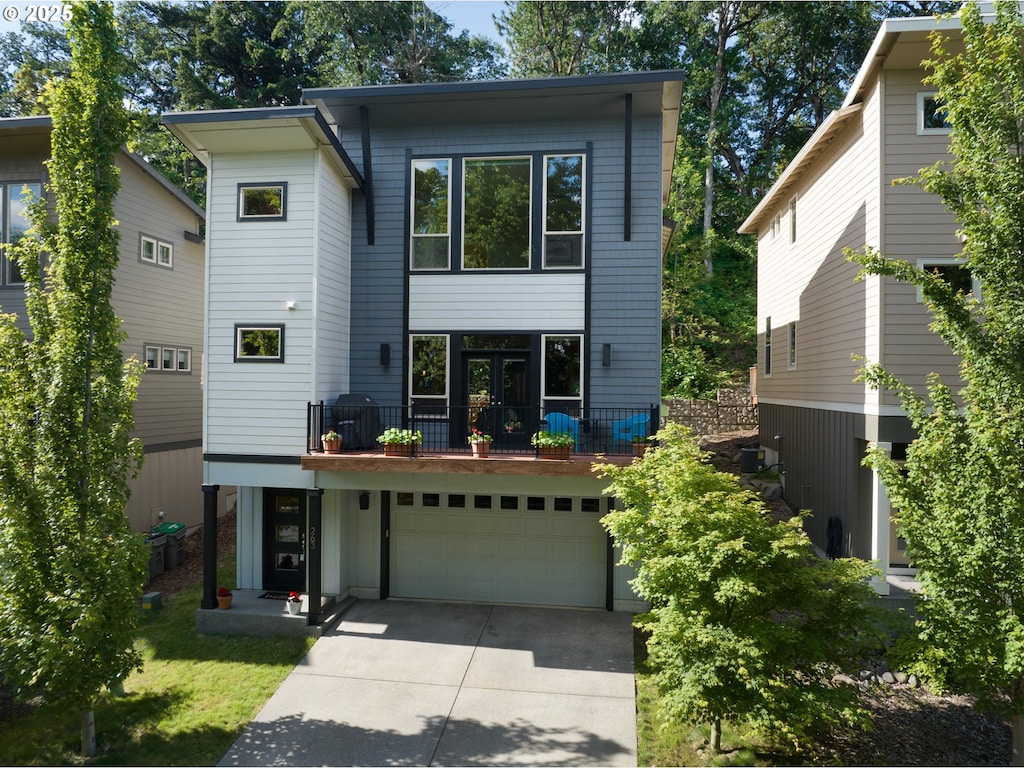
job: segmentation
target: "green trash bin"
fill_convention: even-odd
[[[186,532],[186,527],[184,523],[176,522],[165,522],[152,529],[155,534],[162,534],[166,536],[166,543],[164,549],[164,566],[167,571],[184,564],[184,540]]]

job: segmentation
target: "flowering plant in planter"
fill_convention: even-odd
[[[540,447],[555,447],[574,446],[576,441],[572,434],[567,432],[555,432],[541,431],[534,434],[531,439],[531,444]]]
[[[287,603],[301,603],[301,596],[299,592],[295,591],[291,591],[287,599]]]
[[[471,434],[467,436],[467,442],[471,444],[478,443],[488,443],[493,441],[492,436],[483,432],[479,429],[473,428]]]
[[[381,435],[377,437],[377,442],[387,445],[408,445],[419,444],[422,440],[422,434],[420,430],[415,430],[395,428],[387,428]]]
[[[522,422],[517,420],[507,420],[504,425],[504,429],[508,432],[513,432],[522,429]]]
[[[221,585],[218,589],[217,596],[220,597],[228,597],[232,596],[232,592],[225,587]]]
[[[323,442],[331,442],[339,440],[341,436],[333,429],[331,429],[326,433],[320,436]]]

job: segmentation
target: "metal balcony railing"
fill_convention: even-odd
[[[537,456],[537,449],[531,443],[532,435],[540,431],[566,431],[574,436],[574,452],[580,454],[631,455],[633,442],[653,436],[659,427],[659,406],[571,409],[534,405],[510,407],[482,403],[477,405],[461,406],[415,403],[404,405],[378,405],[368,398],[363,402],[352,402],[349,396],[342,396],[345,402],[327,403],[309,403],[307,409],[307,453],[318,453],[324,450],[322,436],[332,429],[341,435],[341,453],[362,453],[379,451],[381,447],[376,438],[389,428],[406,429],[421,433],[421,440],[414,448],[413,455],[471,454],[471,448],[467,438],[474,429],[492,437],[491,454]]]

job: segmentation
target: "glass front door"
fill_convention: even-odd
[[[305,507],[305,491],[267,490],[264,495],[264,589],[280,591],[305,591],[305,551],[306,509]]]
[[[488,352],[466,352],[464,376],[466,395],[464,404],[468,414],[466,434],[474,428],[493,436],[495,448],[510,448],[528,445],[531,418],[535,419],[529,408],[529,354],[520,352]]]

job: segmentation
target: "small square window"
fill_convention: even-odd
[[[449,508],[456,508],[461,509],[466,507],[466,494],[448,494],[448,504]]]
[[[581,511],[584,512],[595,513],[600,512],[600,499],[596,498],[585,498],[581,500]]]
[[[235,361],[256,362],[284,362],[284,325],[235,325]]]
[[[440,507],[440,494],[436,493],[424,493],[422,496],[422,505],[425,507]]]
[[[531,497],[533,496],[527,498],[527,509],[531,511],[544,511],[546,508],[546,501],[545,497]]]
[[[411,492],[398,492],[396,495],[396,506],[412,506],[414,502],[414,494]]]
[[[286,205],[287,185],[286,181],[268,184],[238,185],[239,200],[238,205],[238,221],[261,220],[286,220]]]
[[[519,498],[516,496],[503,496],[500,497],[500,508],[504,510],[517,510],[519,507]]]
[[[479,509],[492,509],[492,497],[488,495],[474,495],[474,508]]]
[[[917,135],[942,134],[950,134],[951,128],[946,121],[946,113],[941,101],[935,93],[917,93]]]
[[[555,497],[553,504],[553,509],[556,511],[567,511],[571,512],[573,509],[573,502],[572,498],[566,497]]]

